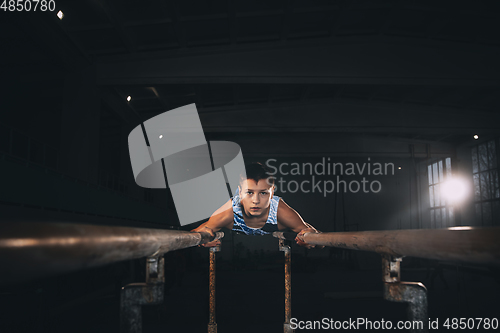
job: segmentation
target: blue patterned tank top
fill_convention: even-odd
[[[243,216],[238,189],[232,199],[232,203],[234,219],[234,222],[232,230],[236,232],[243,233],[250,235],[263,235],[270,234],[275,231],[279,231],[277,223],[277,213],[280,197],[275,196],[271,199],[269,212],[267,220],[265,224],[262,228],[256,228],[248,227],[245,223]]]

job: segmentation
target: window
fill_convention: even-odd
[[[472,148],[472,160],[474,187],[475,207],[476,217],[481,225],[498,225],[500,218],[500,199],[499,176],[498,177],[499,168],[497,160],[498,152],[498,138],[478,145]]]
[[[430,164],[428,166],[429,193],[430,205],[431,228],[443,228],[455,225],[454,208],[448,204],[441,194],[441,186],[444,181],[451,177],[452,173],[451,168],[451,158],[446,158]]]

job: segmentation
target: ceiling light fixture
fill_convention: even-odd
[[[128,96],[127,99],[128,102],[130,102],[132,98],[130,97],[132,96]]]
[[[62,11],[58,11],[57,16],[61,21],[62,19],[64,16],[64,15]]]

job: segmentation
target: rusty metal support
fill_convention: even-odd
[[[164,296],[164,257],[155,254],[147,258],[146,267],[146,283],[132,283],[127,285],[122,288],[120,298],[120,333],[142,333],[142,305],[162,304]]]
[[[412,326],[411,332],[420,332],[418,333],[428,332],[427,299],[427,291],[424,285],[419,282],[400,282],[400,263],[402,259],[401,257],[395,257],[388,255],[382,255],[382,276],[384,284],[384,299],[390,301],[407,303],[408,305],[407,311],[409,320],[413,322],[415,326]]]
[[[215,318],[216,308],[215,294],[216,284],[216,252],[220,252],[220,245],[216,245],[218,246],[210,247],[209,252],[210,257],[209,274],[209,295],[210,293],[209,302],[209,314],[208,333],[217,333],[217,326]]]
[[[408,256],[440,260],[454,261],[493,265],[500,265],[500,227],[491,227],[483,228],[462,226],[443,229],[390,230],[382,231],[336,232],[314,233],[310,232],[298,237],[305,242],[314,245],[322,245],[355,250],[370,251],[399,257]],[[285,238],[284,232],[274,232],[273,236],[277,238]]]
[[[284,329],[284,333],[292,333],[295,331],[291,327],[290,321],[291,319],[291,250],[290,246],[285,244],[285,240],[280,238],[279,243],[279,250],[284,252],[285,260],[285,268],[284,266],[285,274],[285,314]]]
[[[4,268],[4,274],[0,274],[0,284],[6,283],[21,282],[28,280],[112,263],[120,261],[146,257],[156,253],[160,255],[166,252],[198,245],[222,238],[224,234],[220,231],[214,237],[207,233],[202,233],[174,230],[89,225],[69,223],[20,222],[2,222],[0,226],[0,267]]]

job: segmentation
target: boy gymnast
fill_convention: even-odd
[[[307,232],[311,232],[320,233],[313,226],[305,222],[295,210],[289,206],[279,197],[274,195],[274,177],[269,175],[269,171],[265,166],[260,163],[253,163],[246,166],[246,179],[241,179],[238,189],[233,197],[225,204],[212,214],[208,221],[190,231],[195,232],[206,232],[212,235],[224,227],[231,230],[249,235],[260,235],[271,234],[275,231],[290,229],[295,232],[300,236]],[[295,239],[298,245],[308,248],[312,248],[316,246],[305,243],[297,237]],[[212,247],[221,244],[221,240],[217,240],[201,245],[205,247]]]

